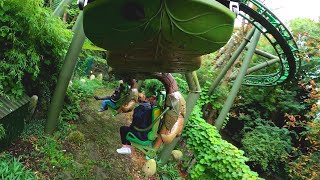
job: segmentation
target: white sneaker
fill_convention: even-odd
[[[127,148],[125,147],[123,148],[117,149],[117,152],[120,154],[131,154],[131,148]]]

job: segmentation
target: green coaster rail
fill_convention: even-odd
[[[270,43],[274,48],[280,60],[281,68],[278,72],[270,74],[264,75],[247,75],[242,83],[245,85],[268,86],[273,86],[284,82],[288,79],[294,78],[300,67],[300,60],[298,56],[299,51],[295,41],[289,30],[286,27],[275,15],[258,0],[242,0],[239,5],[240,15],[241,16],[253,25],[267,38]],[[222,4],[229,7],[229,1],[225,0],[217,0]],[[252,9],[249,5],[250,3],[254,4],[257,8],[256,10]],[[262,28],[258,26],[261,24]]]

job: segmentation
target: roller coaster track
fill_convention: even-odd
[[[260,2],[257,0],[244,0],[239,4],[240,16],[241,16],[257,28],[267,39],[274,48],[280,60],[281,67],[279,71],[275,73],[264,75],[247,75],[244,80],[243,85],[269,86],[277,85],[284,82],[289,79],[294,78],[300,67],[300,60],[298,55],[299,51],[295,41],[289,30],[286,27],[275,15]],[[229,1],[225,0],[217,0],[219,2],[229,8]],[[251,3],[257,7],[253,10],[249,5]],[[259,24],[263,26],[260,28]]]

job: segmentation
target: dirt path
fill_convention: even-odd
[[[86,163],[92,163],[93,169],[91,170],[95,179],[144,179],[141,170],[145,160],[144,156],[140,151],[135,150],[132,155],[121,155],[116,152],[117,148],[121,147],[119,128],[124,125],[129,125],[132,117],[132,113],[114,115],[113,117],[110,109],[101,113],[97,111],[101,105],[101,101],[97,101],[92,98],[87,100],[82,106],[83,111],[81,112],[80,119],[82,123],[77,124],[77,129],[85,135],[85,141],[81,148],[73,152],[76,156],[75,157],[76,161],[78,161],[80,166]],[[112,93],[105,90],[105,89],[101,89],[96,92],[96,95],[101,96]]]

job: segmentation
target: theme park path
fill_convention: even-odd
[[[85,100],[87,101],[82,104],[82,111],[80,115],[80,119],[81,123],[77,125],[77,129],[84,134],[85,142],[82,146],[82,148],[75,152],[76,156],[76,160],[83,161],[93,160],[91,161],[95,163],[94,173],[95,179],[145,179],[141,170],[143,165],[146,161],[143,154],[135,149],[131,155],[121,155],[116,152],[116,149],[121,147],[121,144],[119,130],[120,126],[126,125],[130,125],[131,121],[132,113],[120,114],[113,116],[112,114],[112,110],[101,112],[96,111],[100,108],[102,101],[98,101],[93,98]],[[100,96],[104,96],[112,93],[111,90],[104,89],[100,89],[96,91],[95,95]]]

